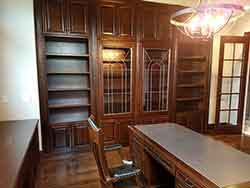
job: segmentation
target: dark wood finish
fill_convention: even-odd
[[[46,32],[50,32],[65,33],[66,31],[66,5],[65,0],[46,0],[44,1],[43,10],[44,16],[43,31]]]
[[[180,31],[175,30],[174,35],[175,35],[173,45],[174,45],[173,50],[172,58],[174,58],[175,63],[173,66],[174,73],[173,77],[173,89],[170,94],[173,99],[170,105],[172,107],[170,117],[171,121],[176,122],[194,130],[198,132],[206,132],[207,128],[208,114],[209,99],[210,87],[210,75],[212,40],[205,41],[207,40],[192,39],[188,38],[179,32]]]
[[[88,5],[87,1],[73,0],[51,0],[53,1],[45,0],[47,1],[43,1],[43,10],[42,14],[43,18],[43,32],[48,34],[57,35],[71,35],[86,36],[88,33]]]
[[[79,35],[83,34],[84,35],[88,34],[88,3],[80,0],[71,0],[69,3],[69,33],[74,35],[75,34],[79,34]]]
[[[77,187],[81,186],[85,188],[100,188],[99,182],[100,182],[97,168],[95,160],[92,152],[82,153],[78,152],[73,153],[61,156],[62,155],[42,155],[39,170],[37,181],[37,188],[54,188],[63,187],[63,188],[76,186]],[[219,141],[222,141],[226,144],[246,153],[250,154],[250,137],[243,135],[217,135],[212,137],[213,138]],[[135,155],[132,152],[133,156],[139,157],[137,161],[142,162],[140,155],[144,151],[142,146],[134,146],[138,149],[133,151],[138,151]],[[123,149],[122,153],[128,161],[130,159],[129,148],[127,147]],[[107,153],[107,158],[112,160],[112,164],[116,163],[115,162],[113,157],[113,153]]]
[[[100,178],[100,183],[102,188],[121,188],[125,185],[126,185],[125,181],[131,182],[127,185],[129,185],[136,188],[138,184],[136,180],[132,186],[131,181],[131,180],[134,181],[136,177],[137,177],[141,174],[139,173],[134,173],[134,175],[129,174],[134,171],[132,171],[120,172],[120,177],[116,177],[115,174],[112,174],[112,170],[114,170],[114,168],[108,166],[106,155],[106,153],[111,152],[106,150],[105,151],[104,142],[104,133],[102,128],[98,128],[97,124],[93,121],[91,117],[88,119],[89,125],[89,129],[88,127],[90,137],[90,141],[93,154],[94,154],[97,165]],[[118,166],[114,167],[116,168],[123,167],[121,168],[126,169],[129,167],[124,164],[123,163],[123,158],[121,154],[121,149],[117,149],[115,150],[119,153],[118,160]],[[136,170],[137,172],[137,169],[130,169],[132,170]],[[121,184],[118,183],[121,182]]]
[[[25,120],[21,121],[12,121],[0,122],[0,137],[1,151],[2,153],[0,159],[1,176],[0,183],[0,187],[11,188],[34,188],[35,186],[38,167],[40,155],[39,149],[38,126],[38,120]]]
[[[97,16],[98,22],[98,34],[100,38],[115,39],[119,38],[122,39],[133,39],[135,34],[135,22],[136,18],[135,15],[135,11],[136,1],[100,1],[97,6],[98,6],[98,18]]]
[[[179,6],[128,0],[57,0],[49,1],[35,0],[36,28],[40,101],[43,144],[44,149],[48,152],[55,151],[54,129],[64,127],[70,134],[70,139],[65,135],[63,141],[71,140],[71,152],[77,147],[78,135],[85,135],[80,129],[75,129],[75,125],[84,126],[86,117],[92,114],[97,122],[104,128],[105,136],[105,142],[109,144],[116,143],[128,144],[128,126],[137,123],[157,123],[169,121],[176,121],[176,103],[191,103],[199,101],[204,102],[204,113],[187,113],[183,116],[184,122],[189,124],[191,128],[200,130],[201,124],[203,128],[207,118],[208,108],[208,97],[199,96],[185,97],[175,100],[176,82],[176,58],[175,49],[178,47],[196,50],[199,57],[204,55],[193,46],[175,43],[175,31],[169,22],[170,14],[183,7]],[[104,113],[104,73],[102,63],[102,48],[127,49],[132,49],[131,96],[131,110],[127,113],[108,115]],[[166,70],[170,74],[164,77],[165,88],[160,101],[155,95],[151,100],[155,110],[146,111],[144,107],[145,97],[144,85],[147,79],[144,73],[145,64],[144,53],[146,49],[158,51],[164,50],[172,53]],[[204,87],[199,82],[190,84],[179,84],[178,90],[192,90],[196,91]],[[204,72],[200,70],[189,70],[198,71],[197,75],[207,75],[209,69]],[[162,79],[156,78],[154,81],[160,84]],[[185,75],[193,73],[183,69]],[[161,103],[165,103],[162,108],[156,109]],[[209,92],[207,83],[205,90],[207,95]],[[204,121],[199,120],[196,116],[203,117]],[[65,151],[68,151],[68,144],[65,144]],[[194,123],[199,126],[192,127]],[[168,106],[167,111],[164,106]],[[76,130],[81,131],[76,134]],[[81,143],[86,143],[83,139]]]
[[[175,12],[177,10],[182,8],[184,7],[174,5],[170,5],[147,2],[144,2],[140,4],[139,11],[140,12],[139,19],[139,26],[138,30],[140,30],[140,40],[144,41],[150,41],[152,42],[157,41],[161,41],[160,45],[162,46],[166,46],[170,44],[171,43],[172,33],[172,27],[170,23],[170,18],[171,14]],[[164,45],[162,41],[164,41]]]
[[[246,80],[248,65],[249,43],[249,36],[221,36],[220,52],[218,80],[217,98],[216,115],[216,126],[214,127],[215,131],[234,133],[241,133],[242,131],[243,114],[245,97]],[[226,52],[226,45],[234,45],[232,51],[230,51],[230,55],[233,55],[232,59],[228,59],[228,52]],[[221,122],[221,113],[228,113],[228,119],[225,123]],[[232,63],[232,67],[229,74],[224,70],[231,61]],[[237,113],[236,116],[235,122],[231,122],[232,113]],[[222,99],[223,96],[228,97],[230,101],[227,106],[227,101]],[[224,80],[229,80],[231,84],[223,83]],[[237,49],[236,45],[242,45],[242,49]],[[240,64],[240,68],[237,67],[236,63]],[[237,83],[235,88],[235,83],[238,79],[239,83]],[[237,84],[240,85],[237,90]],[[242,57],[234,57],[239,55]],[[229,85],[229,90],[227,89]],[[234,95],[234,100],[232,99]]]
[[[169,172],[175,177],[175,187],[200,187],[198,188],[207,187],[228,187],[229,184],[238,187],[244,187],[249,181],[248,170],[249,172],[249,163],[250,159],[249,155],[245,154],[225,145],[206,136],[193,132],[193,131],[179,125],[170,123],[163,124],[142,126],[131,127],[130,132],[131,133],[130,137],[132,156],[134,160],[136,159],[135,155],[140,151],[141,157],[137,157],[137,163],[142,165],[142,168],[149,183],[154,182],[151,175],[149,174],[154,173],[154,168],[155,164],[148,158],[152,158],[157,161]],[[139,143],[135,148],[134,143]],[[213,164],[217,161],[216,165]]]

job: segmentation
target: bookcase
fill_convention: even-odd
[[[194,130],[198,132],[204,132],[206,127],[208,106],[210,66],[210,49],[211,41],[207,40],[202,41],[185,37],[180,34],[177,38],[177,54],[176,65],[175,88],[175,118],[176,122]]]
[[[89,49],[88,39],[80,38],[54,37],[46,37],[45,40],[46,65],[48,96],[48,122],[51,134],[52,134],[52,147],[54,151],[61,150],[72,150],[73,147],[87,144],[87,119],[90,115],[91,100],[90,96],[91,86],[90,76]],[[79,137],[79,135],[84,135],[84,137]]]

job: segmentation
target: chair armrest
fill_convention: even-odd
[[[122,145],[118,144],[113,144],[115,145],[104,146],[104,151],[107,152],[114,151],[122,149]]]

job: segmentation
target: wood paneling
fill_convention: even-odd
[[[135,19],[134,12],[134,8],[127,6],[120,6],[122,7],[118,7],[118,28],[119,36],[124,37],[133,37],[134,35],[134,23]]]
[[[65,0],[45,0],[44,3],[44,25],[44,32],[55,32],[62,33],[66,32],[66,13],[65,4]]]
[[[46,0],[45,2],[44,0],[43,11],[43,32],[52,34],[56,35],[60,34],[67,35],[76,35],[80,36],[89,34],[88,33],[88,5],[87,1],[73,0]]]
[[[155,9],[151,7],[146,7],[142,9],[142,13],[141,17],[142,21],[141,20],[142,26],[142,36],[144,40],[156,40],[157,36],[156,37],[157,27],[157,22],[156,13],[156,9]]]
[[[88,32],[88,4],[79,0],[71,0],[69,7],[69,33],[72,34],[87,34]]]
[[[115,35],[116,33],[116,10],[114,5],[104,5],[100,7],[100,18],[101,34],[104,35]]]
[[[61,127],[63,128],[52,128],[53,142],[53,151],[56,152],[66,152],[70,151],[71,145],[71,138],[72,140],[71,133],[71,128]]]
[[[99,5],[98,12],[98,18],[99,37],[105,38],[108,37],[113,37],[113,39],[117,38],[121,38],[130,39],[134,37],[135,15],[135,9],[134,5],[130,3],[118,2],[103,2]]]
[[[73,140],[74,138],[73,142],[75,147],[80,148],[87,145],[89,142],[88,129],[87,125],[77,125],[73,127],[73,133],[74,135]]]

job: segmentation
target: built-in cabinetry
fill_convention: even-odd
[[[166,122],[167,121],[179,122],[188,126],[202,127],[207,111],[206,107],[208,94],[208,85],[209,59],[202,49],[209,48],[204,42],[198,41],[194,45],[179,38],[169,20],[171,14],[183,7],[171,5],[128,0],[95,0],[91,1],[85,0],[35,0],[36,16],[39,84],[40,92],[42,132],[46,151],[73,151],[80,146],[88,146],[88,136],[86,119],[91,115],[104,130],[106,144],[117,143],[128,144],[128,125]],[[188,112],[194,109],[202,114]],[[187,99],[198,99],[187,101]]]
[[[209,89],[210,65],[210,59],[211,41],[207,40],[201,41],[203,40],[192,39],[185,37],[181,34],[175,38],[176,46],[175,52],[176,58],[174,83],[174,104],[172,110],[174,110],[174,115],[173,119],[178,123],[194,130],[198,132],[204,132],[206,128],[207,121],[208,107]]]
[[[90,71],[89,56],[88,39],[74,38],[75,39],[60,37],[45,37],[46,51],[46,63],[48,95],[48,124],[52,138],[51,143],[54,151],[63,149],[70,150],[73,148],[88,144],[88,132],[86,120],[90,115],[91,98],[90,93]]]
[[[43,21],[43,32],[46,33],[54,33],[68,35],[87,35],[88,33],[88,1],[76,0],[46,0],[44,1],[43,2],[43,13],[42,17]]]
[[[134,38],[135,36],[135,20],[136,22],[135,15],[135,6],[138,1],[129,1],[123,0],[107,1],[103,0],[98,2],[97,9],[98,33],[98,37],[103,38],[116,37],[120,39],[125,39]]]

